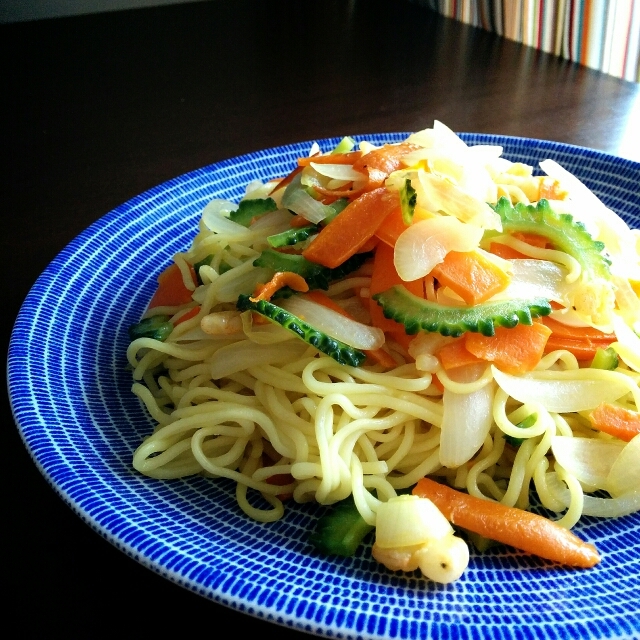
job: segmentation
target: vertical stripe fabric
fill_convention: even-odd
[[[426,6],[443,15],[486,30],[495,32],[507,38],[632,82],[640,82],[640,0],[411,0]]]

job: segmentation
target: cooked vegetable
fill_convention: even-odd
[[[319,227],[316,225],[309,225],[308,223],[303,226],[290,229],[277,234],[272,235],[267,238],[268,243],[275,248],[294,245],[304,241],[319,231]]]
[[[406,179],[404,184],[400,191],[400,198],[402,218],[405,224],[408,225],[412,222],[417,199],[417,195],[415,189],[412,187],[410,179]]]
[[[516,508],[506,506],[492,500],[479,498],[460,492],[427,478],[422,478],[413,490],[414,495],[429,498],[452,524],[457,525],[486,537],[549,560],[570,566],[586,568],[595,566],[600,560],[599,554],[593,545],[586,543],[572,533],[547,518]]]
[[[138,338],[145,337],[154,339],[162,342],[167,338],[173,329],[173,325],[169,322],[170,316],[166,315],[155,315],[144,319],[135,324],[130,325],[128,330],[129,336],[132,341]]]
[[[309,261],[320,264],[329,268],[336,268],[359,251],[362,247],[374,234],[378,227],[387,215],[400,206],[398,193],[387,191],[383,186],[372,191],[365,193],[353,201],[329,224],[314,238],[302,254]]]
[[[382,186],[386,178],[394,171],[398,169],[402,166],[402,158],[410,152],[419,148],[415,145],[407,142],[398,144],[388,144],[370,151],[357,160],[353,165],[354,170],[362,172],[368,175],[368,184],[366,188],[368,190],[376,189]]]
[[[619,359],[615,350],[611,347],[604,348],[600,347],[597,347],[594,357],[590,365],[591,368],[594,368],[606,370],[615,370],[619,365]]]
[[[355,319],[351,315],[328,296],[320,291],[315,290],[307,293],[304,298],[309,299],[334,311],[355,322]],[[365,353],[372,361],[381,365],[386,369],[390,369],[396,366],[396,362],[389,353],[380,347],[375,349],[365,349]]]
[[[319,552],[330,555],[353,556],[365,537],[375,528],[364,520],[356,507],[353,497],[350,497],[331,506],[317,521],[315,529],[309,537],[309,541]]]
[[[190,302],[192,298],[193,290],[191,290],[185,285],[182,273],[177,263],[173,263],[157,277],[158,287],[148,306],[149,309],[159,306],[178,306]],[[195,287],[196,276],[193,267],[189,265],[189,270]]]
[[[532,413],[521,421],[516,424],[516,428],[527,429],[531,428],[536,422],[538,418],[537,413]],[[516,438],[509,435],[505,435],[505,440],[511,445],[516,447],[521,445],[525,441],[521,438]]]
[[[241,311],[251,310],[263,316],[274,323],[283,327],[310,345],[329,356],[341,364],[347,364],[353,366],[360,366],[367,356],[362,351],[353,348],[329,336],[314,328],[301,319],[282,308],[266,300],[253,301],[250,296],[242,294],[238,299],[236,307]]]
[[[592,360],[595,356],[598,349],[605,349],[616,340],[615,334],[608,334],[589,326],[573,326],[562,323],[548,317],[543,320],[545,325],[549,327],[552,332],[547,342],[546,352],[561,349],[569,351],[579,360]]]
[[[546,237],[554,248],[571,256],[581,267],[580,278],[574,285],[570,294],[569,304],[595,324],[607,324],[611,319],[611,311],[615,306],[615,299],[609,266],[611,261],[603,254],[604,243],[594,240],[581,222],[576,221],[571,214],[555,213],[551,208],[547,200],[541,200],[535,205],[526,205],[519,203],[513,206],[508,198],[502,197],[494,207],[502,222],[503,232],[512,234],[517,232],[532,233]],[[484,237],[490,239],[494,232],[489,230]]]
[[[494,336],[487,336],[476,333],[468,333],[464,335],[466,349],[478,358],[493,363],[501,370],[513,374],[521,374],[533,370],[542,358],[551,330],[540,322],[535,322],[530,325],[520,324],[512,328],[496,327]]]
[[[386,318],[392,319],[404,325],[407,334],[414,334],[421,330],[442,333],[440,334],[457,337],[468,331],[481,333],[486,336],[494,335],[496,326],[512,328],[519,323],[530,325],[533,317],[550,314],[551,308],[548,301],[543,299],[523,300],[507,300],[477,305],[473,307],[448,307],[422,299],[412,294],[402,285],[397,285],[388,290],[372,296],[382,308]]]
[[[298,292],[305,292],[309,290],[309,286],[302,276],[289,271],[279,272],[275,273],[269,282],[257,286],[252,297],[252,301],[263,300],[269,300],[274,296],[276,292],[286,286]]]
[[[278,207],[271,197],[262,199],[245,199],[240,201],[237,210],[229,212],[229,219],[248,228],[254,218],[258,217],[270,212],[277,210]]]
[[[435,266],[431,273],[440,283],[447,286],[458,295],[469,305],[481,304],[497,293],[506,289],[510,282],[510,276],[494,261],[484,256],[478,251],[451,251],[445,256],[443,261]]]
[[[613,436],[627,442],[640,433],[640,413],[615,404],[603,402],[590,413],[588,417],[593,428]]]
[[[459,578],[468,565],[469,551],[465,541],[454,536],[454,531],[443,515],[430,500],[413,495],[402,495],[390,499],[379,506],[376,518],[376,538],[372,551],[373,557],[391,570],[411,571],[419,568],[425,577],[434,581],[447,584]]]
[[[448,253],[452,251],[466,252],[476,248],[483,234],[482,230],[478,227],[460,222],[457,218],[450,216],[435,216],[410,225],[398,238],[395,245],[394,262],[397,271],[403,280],[408,281],[423,277],[431,273],[435,266],[443,261]]]
[[[254,266],[271,269],[275,272],[280,271],[289,271],[304,277],[310,289],[327,289],[332,281],[340,279],[359,268],[365,261],[372,256],[368,253],[358,253],[334,269],[331,269],[307,260],[303,255],[283,253],[274,250],[268,249],[252,262]]]

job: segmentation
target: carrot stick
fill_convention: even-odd
[[[455,251],[450,251],[441,262],[432,269],[431,274],[442,284],[447,286],[456,293],[469,305],[475,305],[483,302],[506,288],[510,283],[511,277],[495,263],[476,251],[461,252]]]
[[[306,293],[305,297],[334,311],[350,319],[355,320],[355,318],[328,296],[322,292],[317,290],[313,290]],[[372,360],[388,369],[395,368],[397,364],[390,354],[381,348],[371,350],[365,350],[365,352]]]
[[[178,306],[191,301],[193,291],[187,288],[184,283],[182,273],[176,263],[173,263],[157,277],[158,287],[148,306],[150,308],[161,306]],[[196,282],[195,270],[189,265],[192,282]]]
[[[479,498],[457,491],[427,478],[422,478],[413,489],[413,494],[430,499],[451,523],[486,537],[549,560],[570,566],[585,568],[593,567],[601,560],[595,546],[583,541],[572,533],[546,518],[520,509],[506,506],[491,500]]]
[[[381,223],[395,208],[400,207],[399,197],[397,193],[391,193],[383,187],[365,193],[352,202],[326,226],[319,233],[302,253],[306,259],[330,268],[335,268],[359,251],[362,246],[372,237]]]
[[[620,406],[603,402],[588,416],[593,428],[618,438],[628,443],[634,437],[640,433],[640,413]]]
[[[385,291],[395,285],[402,284],[413,294],[424,298],[423,280],[404,282],[397,273],[394,263],[394,248],[381,241],[376,248],[370,287],[369,309],[373,325],[387,332],[405,333],[403,325],[390,319],[385,318],[381,308],[371,297],[375,294]]]
[[[362,156],[362,152],[358,150],[344,153],[329,154],[300,158],[298,160],[298,166],[308,166],[312,163],[325,164],[342,164],[351,165],[358,160]]]
[[[510,260],[515,259],[525,259],[530,257],[520,252],[505,244],[500,243],[496,242],[491,242],[489,248],[489,252],[493,254],[504,259]]]
[[[286,271],[282,272],[276,272],[270,281],[264,284],[260,284],[256,286],[251,301],[264,300],[270,300],[274,293],[283,287],[288,286],[297,291],[304,292],[309,290],[308,284],[303,277],[293,272]]]
[[[391,246],[394,246],[400,234],[406,230],[408,226],[404,221],[401,209],[399,208],[385,218],[381,225],[378,228],[375,235],[381,240]],[[414,211],[413,223],[432,217],[432,215],[418,209]]]
[[[592,360],[598,348],[606,348],[617,339],[614,334],[608,334],[592,327],[578,327],[566,325],[548,317],[544,317],[542,321],[552,332],[545,347],[545,354],[555,350],[566,350],[573,354],[578,360]]]
[[[388,145],[375,149],[364,155],[353,164],[353,169],[366,174],[369,178],[366,190],[371,190],[382,186],[388,175],[402,166],[401,158],[419,147],[410,143],[403,143],[395,145]]]
[[[482,359],[473,354],[466,348],[465,339],[462,337],[445,345],[436,351],[435,355],[440,361],[444,369],[448,371],[459,367],[482,362]]]
[[[479,333],[466,333],[464,337],[466,350],[479,358],[493,363],[501,370],[515,375],[533,370],[540,360],[551,331],[547,326],[539,322],[535,322],[531,325],[519,324],[512,328],[497,327],[494,336],[485,336]]]
[[[514,238],[532,246],[540,248],[545,248],[549,245],[549,240],[545,236],[533,233],[521,232],[516,232],[512,234]]]

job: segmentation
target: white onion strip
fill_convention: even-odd
[[[357,349],[370,350],[380,348],[384,343],[385,339],[383,331],[375,327],[370,327],[359,322],[346,317],[335,311],[301,296],[296,295],[282,302],[280,306],[322,332]]]

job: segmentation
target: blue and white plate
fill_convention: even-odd
[[[145,478],[132,470],[132,453],[154,425],[133,393],[125,356],[128,343],[127,327],[138,320],[156,286],[156,276],[176,252],[189,248],[202,207],[214,197],[238,200],[251,179],[263,180],[288,174],[298,156],[307,154],[311,143],[306,142],[256,152],[207,166],[159,185],[108,213],[76,238],[51,263],[32,288],[18,316],[10,343],[8,367],[9,392],[16,421],[27,448],[46,479],[83,520],[132,558],[178,584],[212,600],[268,620],[325,637],[426,639],[431,638],[640,638],[640,514],[607,521],[588,517],[575,528],[580,536],[598,545],[603,562],[591,570],[567,570],[500,546],[482,555],[472,553],[468,569],[460,580],[448,586],[432,584],[413,575],[386,572],[371,559],[368,547],[349,560],[321,557],[304,541],[320,512],[320,507],[290,505],[282,521],[261,525],[248,519],[236,506],[233,483],[199,477],[167,481]],[[631,225],[640,226],[640,164],[589,149],[538,140],[491,135],[461,134],[466,143],[503,145],[505,158],[534,165],[550,157],[574,173]],[[407,133],[362,136],[376,144],[403,140]],[[339,138],[319,141],[323,151],[334,147]]]

